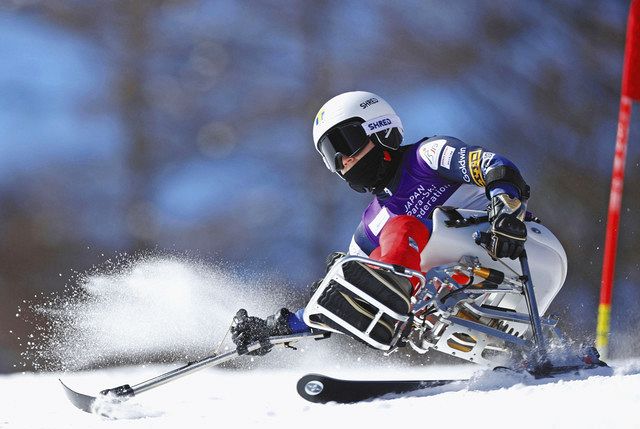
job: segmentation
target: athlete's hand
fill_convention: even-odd
[[[273,315],[269,316],[266,320],[258,317],[249,316],[245,309],[239,309],[233,320],[231,328],[232,339],[238,350],[241,354],[247,346],[257,341],[264,342],[271,336],[286,335],[292,334],[287,322],[287,318],[290,313],[289,309],[283,308]],[[249,355],[263,355],[271,351],[272,345],[266,344],[259,349],[249,353]]]
[[[527,232],[525,224],[513,214],[501,213],[493,222],[491,232],[492,235],[490,249],[491,253],[497,258],[505,258],[516,259],[521,255],[524,250],[524,245],[527,236]]]
[[[518,198],[511,198],[506,194],[501,194],[496,196],[492,200],[492,206],[490,214],[490,219],[492,226],[490,231],[491,235],[491,243],[489,247],[490,252],[497,258],[507,258],[516,259],[522,254],[527,236],[527,230],[523,220],[525,213],[525,206]]]

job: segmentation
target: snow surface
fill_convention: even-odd
[[[144,393],[128,402],[107,410],[115,420],[79,411],[68,402],[57,380],[61,376],[70,387],[87,394],[95,394],[97,390],[126,383],[137,383],[170,369],[166,366],[127,367],[89,372],[62,374],[20,374],[0,377],[0,389],[3,393],[0,417],[0,428],[171,428],[175,427],[210,428],[231,425],[280,428],[293,426],[314,428],[351,427],[355,424],[365,427],[393,427],[422,421],[425,427],[454,427],[495,428],[503,427],[534,428],[639,428],[636,408],[640,402],[640,365],[628,363],[622,365],[613,376],[593,376],[585,380],[526,380],[523,384],[517,377],[485,373],[475,377],[469,387],[451,387],[452,391],[419,392],[415,396],[348,405],[330,404],[320,405],[307,402],[298,396],[295,389],[297,379],[310,369],[282,370],[254,370],[244,371],[209,369]],[[356,378],[383,377],[456,377],[469,374],[472,368],[467,366],[435,367],[418,370],[335,369],[327,371],[330,375]],[[297,353],[287,349],[272,353]]]
[[[470,365],[434,366],[426,354],[423,366],[410,366],[400,353],[388,357],[358,344],[352,345],[339,338],[299,343],[298,350],[276,349],[264,357],[244,357],[235,362],[237,368],[211,368],[164,385],[117,406],[100,402],[100,411],[112,418],[82,412],[70,405],[58,381],[59,377],[75,391],[95,396],[98,391],[127,383],[134,385],[181,365],[185,361],[201,358],[211,353],[221,340],[235,311],[243,306],[256,315],[267,315],[286,303],[286,297],[278,296],[281,285],[271,283],[268,276],[249,278],[238,275],[231,269],[172,258],[145,258],[80,276],[64,293],[33,304],[28,302],[17,313],[35,328],[23,342],[23,364],[42,371],[0,376],[0,429],[109,428],[148,428],[283,427],[335,429],[357,425],[369,428],[420,425],[425,427],[516,428],[640,428],[636,407],[640,405],[640,360],[614,363],[615,370],[598,370],[585,380],[572,376],[543,380],[485,371]],[[313,371],[340,378],[421,378],[444,379],[472,377],[470,384],[453,385],[402,397],[349,405],[308,403],[297,395],[295,384],[300,377]],[[141,364],[151,357],[179,362],[173,365]],[[121,366],[91,371],[78,370],[115,363]]]

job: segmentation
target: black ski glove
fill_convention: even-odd
[[[491,233],[491,242],[489,250],[496,258],[505,258],[516,259],[522,254],[527,236],[527,230],[523,220],[526,211],[525,206],[518,198],[511,198],[506,194],[500,194],[492,198],[492,205],[490,213],[490,220],[492,224]]]
[[[259,340],[263,347],[247,354],[260,356],[264,355],[270,351],[272,347],[266,340],[271,336],[290,335],[292,332],[287,322],[287,318],[291,313],[287,308],[282,308],[272,315],[264,319],[248,315],[247,311],[243,309],[238,310],[233,320],[231,328],[232,340],[236,345],[239,353],[246,352],[247,346]]]

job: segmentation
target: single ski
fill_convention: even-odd
[[[389,394],[402,394],[422,390],[457,384],[460,389],[469,388],[469,379],[431,380],[348,380],[338,379],[319,374],[308,374],[299,379],[297,386],[297,391],[301,397],[311,402],[322,404],[332,402],[347,404],[376,399]],[[613,370],[603,362],[589,364],[581,364],[557,366],[548,366],[532,371],[524,369],[513,369],[506,367],[496,367],[492,371],[535,380],[548,379],[550,383],[556,380],[563,380],[558,376],[565,376],[571,379],[581,379],[588,378],[593,375],[608,376],[613,375]]]
[[[343,403],[352,403],[374,399],[389,394],[399,394],[448,385],[457,382],[465,383],[467,379],[449,380],[348,380],[338,379],[319,374],[309,374],[302,377],[297,384],[297,392],[306,400],[316,403],[326,403],[330,402]]]

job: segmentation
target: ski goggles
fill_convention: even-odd
[[[317,149],[322,155],[327,168],[332,172],[336,172],[342,168],[342,156],[350,157],[355,155],[369,142],[371,134],[376,134],[378,143],[385,147],[394,150],[398,149],[402,139],[400,138],[391,139],[385,138],[384,134],[388,137],[394,127],[402,129],[402,125],[400,119],[394,115],[389,115],[376,118],[366,122],[352,121],[335,126],[324,134],[319,140]],[[377,133],[383,134],[381,137]]]

